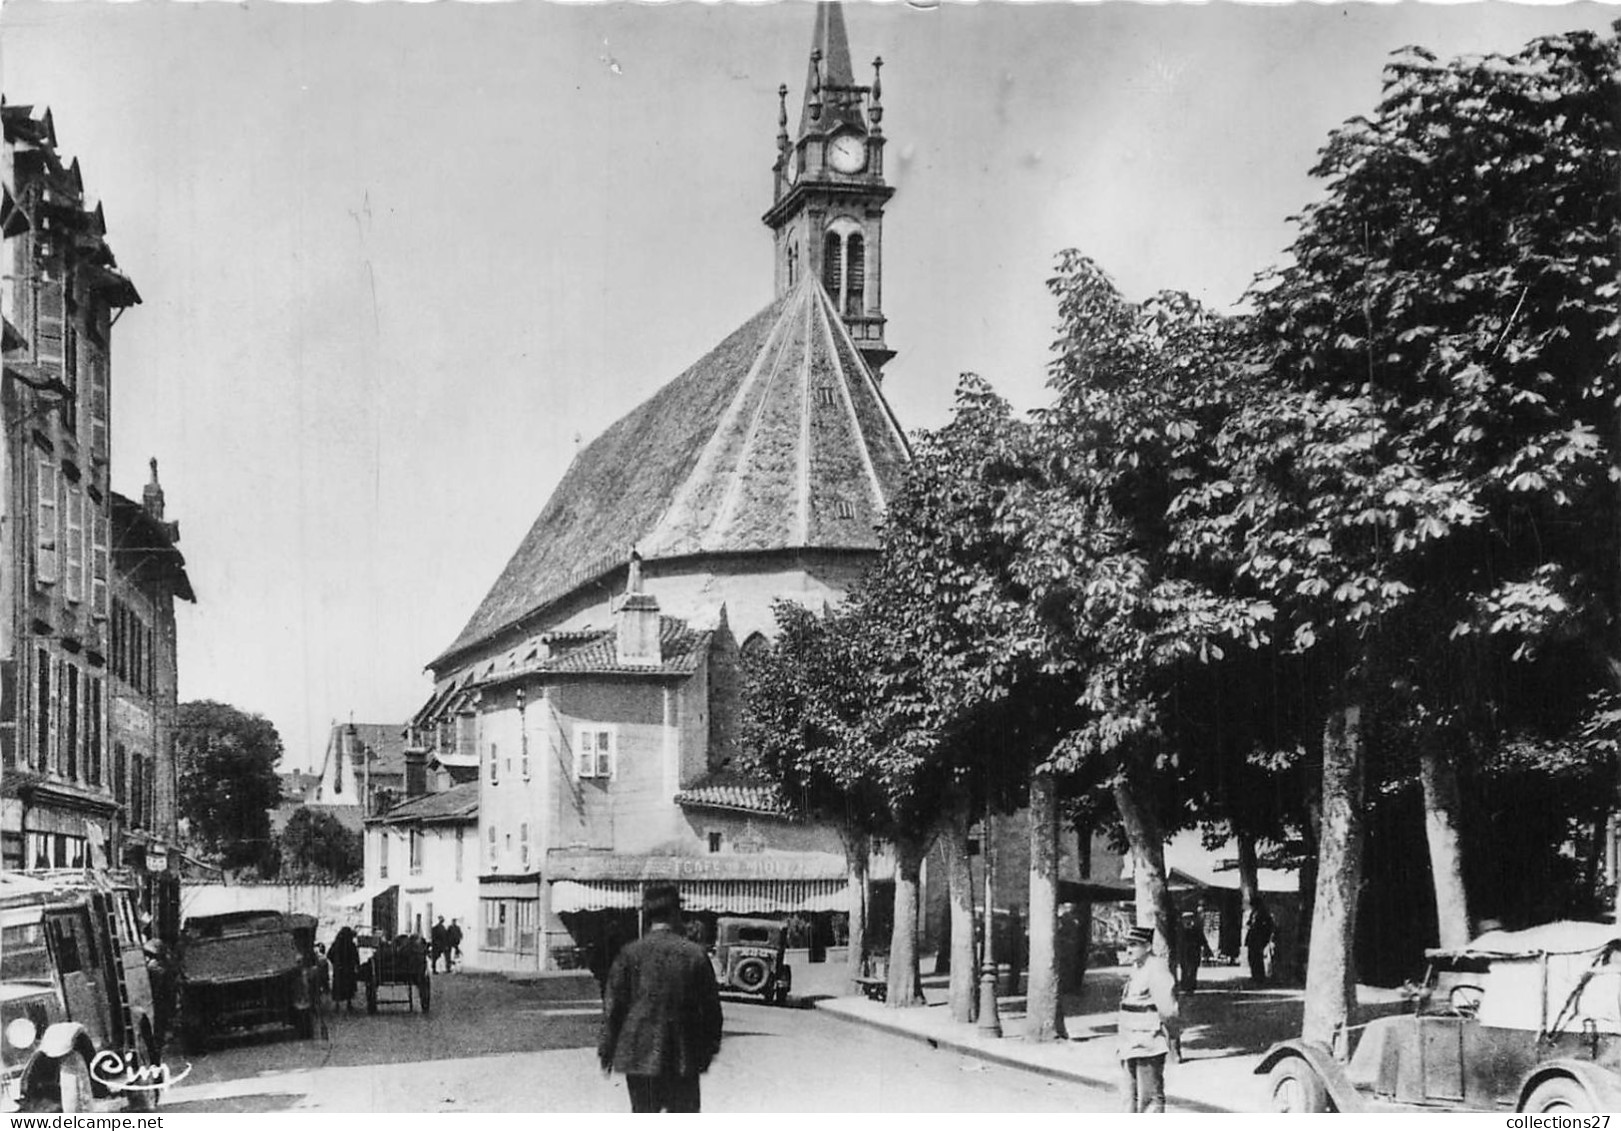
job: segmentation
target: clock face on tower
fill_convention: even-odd
[[[857,173],[863,170],[867,163],[867,147],[864,139],[852,134],[839,134],[829,143],[828,152],[829,163],[837,171],[843,173]]]

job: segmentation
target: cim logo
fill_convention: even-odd
[[[114,1091],[160,1091],[187,1077],[193,1067],[188,1063],[180,1073],[174,1074],[166,1064],[142,1065],[132,1057],[127,1058],[116,1050],[103,1050],[90,1062],[90,1074],[95,1081]]]

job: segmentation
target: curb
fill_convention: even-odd
[[[937,1036],[876,1018],[829,1007],[838,998],[811,1002],[811,1007],[828,1016],[927,1044],[931,1047],[977,1058],[996,1065],[1112,1092],[1118,1087],[1118,1081],[1106,1080],[1078,1071],[1030,1061],[947,1036]],[[1229,1109],[1173,1093],[1168,1087],[1166,1094],[1167,1105],[1201,1113],[1232,1114]]]

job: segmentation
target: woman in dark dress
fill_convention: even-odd
[[[345,926],[339,930],[328,952],[328,960],[331,966],[332,996],[334,1003],[341,1001],[352,1011],[352,1000],[357,988],[357,973],[360,962],[358,948],[352,928]]]

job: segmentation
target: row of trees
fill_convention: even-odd
[[[1060,314],[1047,406],[1018,416],[984,380],[964,376],[951,423],[918,439],[909,477],[890,506],[880,564],[848,603],[820,614],[781,605],[777,642],[747,673],[746,757],[806,811],[845,831],[853,884],[864,889],[865,847],[875,835],[895,845],[897,875],[889,1002],[917,1000],[916,881],[922,853],[939,837],[948,850],[953,1014],[972,1017],[974,961],[966,840],[976,814],[1028,808],[1031,843],[1029,1035],[1061,1034],[1053,935],[1059,822],[1116,824],[1135,858],[1144,908],[1169,939],[1176,930],[1160,849],[1167,830],[1198,823],[1237,836],[1247,899],[1253,898],[1256,843],[1299,843],[1312,907],[1306,1034],[1325,1039],[1349,1015],[1365,813],[1411,784],[1422,796],[1440,943],[1462,942],[1472,929],[1465,848],[1466,804],[1527,769],[1556,768],[1598,827],[1611,809],[1621,657],[1621,442],[1616,259],[1621,223],[1616,36],[1580,32],[1537,40],[1515,54],[1443,62],[1413,47],[1393,59],[1378,110],[1333,132],[1314,170],[1325,193],[1302,213],[1288,263],[1258,278],[1240,315],[1218,315],[1178,292],[1130,303],[1091,259],[1065,251],[1049,284]],[[852,962],[860,961],[861,915],[852,915]]]

